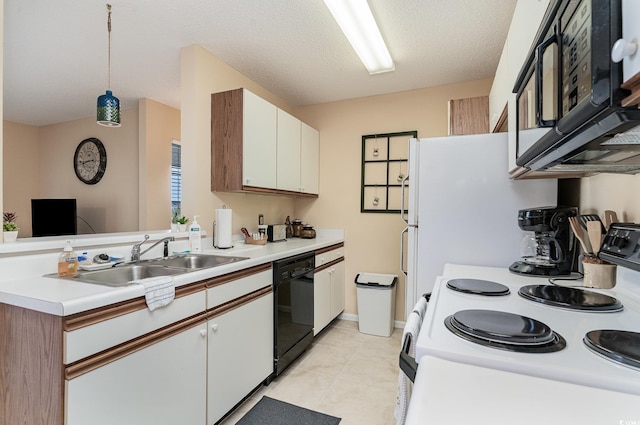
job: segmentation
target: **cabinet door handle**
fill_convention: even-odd
[[[205,329],[201,329],[199,332],[202,337],[206,337],[207,335],[207,330]]]
[[[211,329],[213,332],[217,332],[219,327],[219,325],[217,324],[213,324],[212,326],[211,324]]]

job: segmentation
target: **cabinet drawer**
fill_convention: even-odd
[[[201,312],[205,309],[206,301],[205,291],[201,291],[183,297],[177,298],[168,306],[152,311],[146,309],[140,310],[77,329],[64,332],[64,364],[69,364],[93,354],[127,341]]]
[[[340,258],[344,256],[344,246],[327,251],[319,253],[315,256],[315,267],[317,268],[323,265]]]
[[[207,289],[207,308],[210,309],[259,289],[272,285],[273,279],[272,270],[270,269],[257,273],[235,280],[228,281]]]

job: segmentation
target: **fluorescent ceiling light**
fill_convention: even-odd
[[[393,71],[395,66],[366,0],[323,0],[370,74],[373,74]]]

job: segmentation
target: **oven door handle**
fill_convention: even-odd
[[[411,334],[407,333],[405,336],[399,358],[399,364],[400,368],[407,377],[413,382],[415,381],[415,377],[417,372],[418,364],[415,359],[409,355],[409,352],[411,344]]]

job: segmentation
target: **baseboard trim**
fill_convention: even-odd
[[[344,320],[353,321],[357,322],[358,320],[358,315],[347,313],[343,313],[338,316],[339,319]],[[395,320],[394,323],[394,328],[399,328],[403,329],[405,325],[405,321],[401,321]]]

